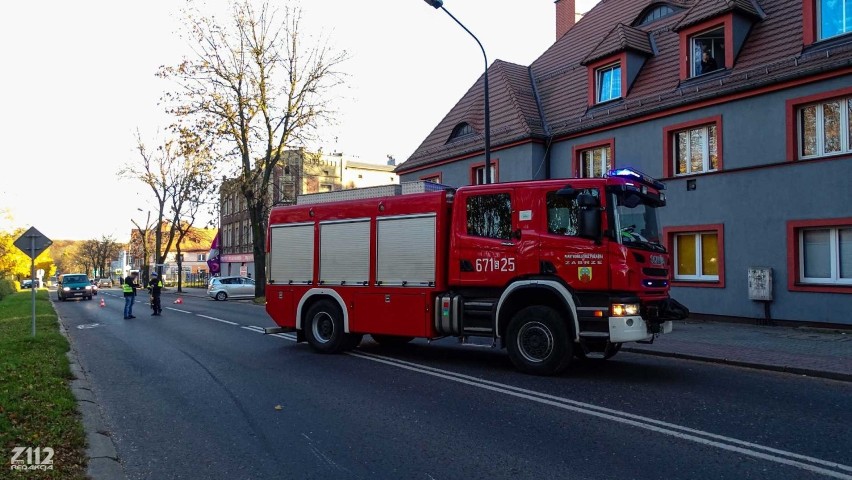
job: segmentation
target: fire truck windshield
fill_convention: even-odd
[[[664,251],[661,240],[657,209],[651,202],[646,203],[641,196],[631,192],[620,192],[613,195],[615,231],[619,233],[617,237],[618,241],[626,246],[640,248],[655,251]]]

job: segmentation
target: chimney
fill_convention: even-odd
[[[555,0],[556,12],[556,40],[562,37],[575,23],[575,15],[576,13],[575,0]]]

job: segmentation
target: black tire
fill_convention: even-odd
[[[592,351],[599,352],[603,352],[604,354],[602,358],[596,357],[588,357],[586,353],[583,350],[581,346],[577,345],[574,346],[574,355],[577,359],[593,361],[601,361],[610,359],[618,353],[622,347],[622,343],[610,343],[608,342],[604,345],[592,345],[593,349]]]
[[[405,336],[383,335],[375,334],[371,334],[371,336],[375,342],[382,346],[400,346],[408,343],[412,341],[414,337]]]
[[[520,310],[510,321],[507,331],[507,347],[510,359],[516,368],[524,373],[538,375],[552,375],[557,374],[565,370],[571,362],[573,346],[566,323],[553,308],[543,306],[531,306]]]
[[[228,294],[223,291],[221,291],[217,293],[215,297],[215,300],[219,301],[223,301],[227,300]]]
[[[344,350],[351,345],[352,339],[344,331],[343,318],[339,306],[330,300],[320,300],[310,307],[306,315],[304,325],[305,337],[310,346],[319,353],[336,353]]]

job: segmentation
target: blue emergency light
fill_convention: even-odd
[[[620,168],[618,169],[614,169],[608,172],[607,177],[618,177],[634,179],[648,186],[661,190],[665,190],[665,185],[652,177],[632,168]]]

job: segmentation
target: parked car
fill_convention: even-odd
[[[39,288],[39,280],[26,279],[21,281],[21,289]]]
[[[97,286],[101,288],[111,288],[113,287],[113,283],[111,279],[109,278],[102,278],[97,282]]]
[[[93,293],[93,287],[87,275],[83,274],[65,274],[59,276],[58,281],[57,293],[60,301],[64,301],[69,298],[81,297],[87,300],[91,300]]]
[[[216,277],[211,279],[208,288],[208,295],[216,300],[226,300],[229,298],[253,298],[255,294],[255,283],[254,279],[238,276],[231,277]]]

